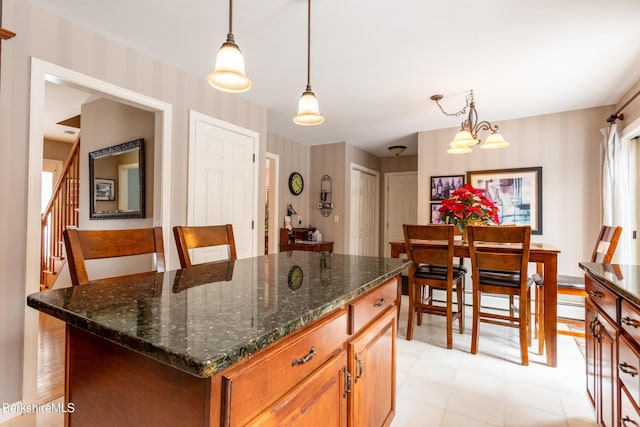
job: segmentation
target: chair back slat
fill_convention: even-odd
[[[415,265],[424,264],[431,264],[449,266],[453,266],[453,247],[454,225],[412,225],[404,224],[403,229],[405,240],[405,247],[407,256]],[[427,246],[414,246],[415,242],[428,241],[433,245]]]
[[[193,265],[189,254],[189,249],[218,246],[223,245],[228,245],[228,260],[236,260],[237,256],[233,228],[231,224],[225,225],[203,226],[177,226],[173,228],[177,248],[182,268],[188,268]]]
[[[156,272],[165,272],[164,249],[161,226],[152,228],[117,230],[87,230],[69,229],[64,231],[63,235],[65,243],[70,273],[73,285],[86,284],[90,282],[87,271],[85,261],[95,259],[114,258],[146,254],[155,254]]]
[[[492,270],[510,272],[519,271],[523,282],[526,282],[530,250],[530,236],[531,230],[530,226],[511,226],[507,227],[493,226],[469,226],[467,230],[469,238],[469,246],[474,277],[479,277],[479,270]]]
[[[622,230],[622,227],[618,226],[602,226],[593,252],[591,261],[599,263],[610,263],[615,253]]]

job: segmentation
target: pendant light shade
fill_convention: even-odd
[[[318,125],[324,122],[324,117],[320,115],[317,98],[311,88],[310,81],[310,43],[311,7],[311,0],[308,0],[308,26],[307,61],[307,85],[299,100],[298,107],[298,114],[293,119],[294,123],[303,126],[313,126]]]
[[[317,99],[310,86],[308,85],[306,89],[300,97],[298,105],[298,114],[293,119],[294,123],[303,126],[311,126],[318,125],[324,122],[324,117],[319,114],[319,108]]]
[[[229,31],[227,35],[227,40],[222,45],[216,57],[216,63],[214,71],[207,76],[207,80],[211,86],[222,91],[234,93],[244,92],[248,90],[252,87],[252,82],[245,74],[245,70],[244,59],[238,46],[235,42],[232,30],[232,0],[229,0]]]

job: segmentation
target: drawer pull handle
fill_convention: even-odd
[[[621,421],[623,426],[624,427],[626,427],[630,425],[637,426],[638,426],[638,423],[630,419],[629,416],[624,416]]]
[[[354,379],[354,381],[356,384],[361,377],[362,377],[363,369],[363,365],[362,361],[358,356],[356,353],[355,358],[355,359],[358,365],[358,372]]]
[[[589,295],[593,297],[601,298],[605,295],[603,293],[598,291],[593,290],[589,292]]]
[[[316,351],[315,346],[312,346],[309,353],[305,356],[301,358],[297,358],[292,361],[292,366],[294,366],[304,364],[308,362],[316,355]]]
[[[634,377],[638,374],[637,370],[632,366],[629,365],[625,362],[623,362],[618,365],[618,367],[623,373],[628,374]]]
[[[626,325],[630,326],[634,328],[638,328],[638,321],[627,316],[626,316],[621,319],[621,322]]]
[[[345,386],[343,394],[343,397],[346,398],[346,394],[351,393],[352,380],[350,372],[348,371],[346,365],[343,369],[345,376]]]
[[[382,307],[385,303],[386,302],[384,298],[381,298],[378,302],[374,303],[374,307]]]

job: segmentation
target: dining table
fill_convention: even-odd
[[[546,355],[546,364],[551,367],[557,367],[557,260],[560,250],[547,243],[532,242],[530,245],[530,257],[529,261],[536,264],[537,273],[544,277],[543,296],[542,329],[544,332],[544,347]],[[462,240],[456,240],[454,243],[454,257],[470,258],[470,252],[468,243]],[[401,254],[406,253],[405,244],[403,241],[390,241],[391,258],[399,258]],[[417,245],[433,245],[437,243],[425,241]]]

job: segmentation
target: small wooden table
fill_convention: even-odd
[[[557,248],[545,243],[530,243],[530,262],[534,262],[538,264],[538,271],[542,273],[544,278],[544,309],[543,314],[544,330],[545,336],[544,336],[547,360],[547,365],[553,367],[557,367],[557,257],[560,252]],[[461,241],[455,241],[454,257],[464,257],[469,258],[470,254],[468,244]],[[391,257],[396,258],[400,257],[400,253],[406,253],[404,242],[388,242],[391,246]],[[427,245],[430,243],[426,242],[423,244]]]
[[[289,240],[289,229],[280,228],[280,241],[279,248],[280,252],[295,250],[317,252],[333,252],[333,241],[325,241],[317,242],[306,239],[311,229],[305,228],[294,228],[291,234],[294,240]]]

